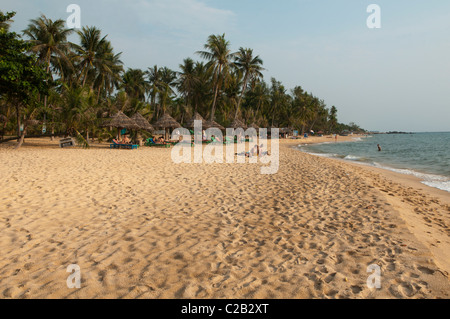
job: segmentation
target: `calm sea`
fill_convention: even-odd
[[[450,192],[450,132],[445,133],[427,133],[405,134],[392,135],[388,134],[382,134],[359,138],[354,142],[333,143],[330,138],[330,143],[317,144],[313,145],[299,145],[300,150],[320,156],[338,158],[378,167],[409,175],[413,175],[421,179],[424,184],[433,187]],[[382,151],[378,151],[377,144],[380,144]]]

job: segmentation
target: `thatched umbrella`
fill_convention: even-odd
[[[130,118],[135,121],[138,126],[142,129],[148,131],[154,131],[154,128],[150,124],[140,113],[137,113]]]
[[[207,121],[205,127],[206,129],[213,128],[217,128],[222,131],[226,129],[225,128],[216,122],[214,121]]]
[[[166,132],[166,137],[165,135],[166,140],[168,139],[169,129],[172,129],[181,128],[181,125],[174,119],[168,114],[164,114],[157,122],[153,124],[153,126],[159,128],[163,128]]]
[[[250,126],[250,128],[253,128],[257,130],[261,128],[255,123],[252,123]]]
[[[140,129],[140,126],[133,120],[126,116],[123,112],[119,111],[116,115],[104,124],[103,127],[113,127],[118,128],[119,135],[119,139],[121,134],[121,129],[125,129],[136,130]]]
[[[245,130],[248,128],[241,120],[237,119],[235,119],[233,123],[232,123],[230,127],[236,129],[241,128]]]
[[[195,121],[200,121],[202,122],[202,126],[204,129],[207,125],[207,122],[200,114],[196,112],[192,118],[187,122],[185,126],[188,128],[194,128]]]

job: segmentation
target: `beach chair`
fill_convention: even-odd
[[[110,145],[110,149],[132,149],[130,150],[138,149],[139,147],[139,145],[135,144],[120,144],[113,141],[112,145],[111,143]]]
[[[169,148],[173,145],[169,144],[158,144],[154,142],[153,138],[150,138],[146,141],[145,146],[149,147],[164,148]]]

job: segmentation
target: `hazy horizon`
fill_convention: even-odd
[[[20,33],[28,25],[29,21],[43,14],[52,19],[67,19],[70,14],[66,12],[67,5],[74,3],[81,7],[81,24],[99,27],[112,43],[116,52],[123,52],[122,57],[125,67],[146,69],[154,65],[165,66],[177,71],[184,58],[202,59],[195,52],[202,49],[209,34],[225,34],[235,52],[241,47],[251,47],[264,61],[266,83],[273,77],[282,82],[289,91],[298,85],[324,100],[328,107],[337,106],[340,123],[354,122],[368,131],[450,132],[450,43],[448,33],[450,26],[450,1],[436,0],[427,2],[399,0],[392,3],[386,0],[362,1],[358,0],[338,1],[285,0],[282,4],[270,1],[166,0],[95,1],[67,1],[45,0],[40,1],[4,0],[1,11],[17,11],[12,30]],[[365,23],[369,15],[365,10],[373,2],[381,7],[381,29],[369,29]]]

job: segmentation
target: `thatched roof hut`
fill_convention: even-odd
[[[245,130],[248,128],[241,120],[237,119],[235,119],[233,123],[232,123],[230,127],[236,129],[241,128]]]
[[[217,128],[222,131],[226,129],[221,125],[214,121],[207,121],[205,127],[206,129],[213,128]]]
[[[164,114],[157,122],[153,124],[154,127],[167,129],[168,128],[176,129],[177,128],[181,128],[181,125],[174,119],[168,114]]]
[[[106,127],[124,128],[126,129],[135,130],[140,129],[140,126],[132,119],[126,116],[123,112],[119,111],[113,118],[106,122],[103,126]]]
[[[150,124],[140,113],[137,113],[130,118],[135,121],[138,126],[142,129],[148,131],[154,131],[154,128]]]
[[[207,125],[207,122],[200,114],[196,112],[192,118],[187,122],[185,126],[188,128],[194,128],[195,121],[200,121],[202,122],[202,126],[204,129]]]
[[[153,124],[153,126],[159,128],[163,128],[165,131],[165,136],[166,140],[170,138],[170,134],[169,129],[174,129],[181,128],[181,125],[173,118],[168,114],[164,114],[157,122]]]

